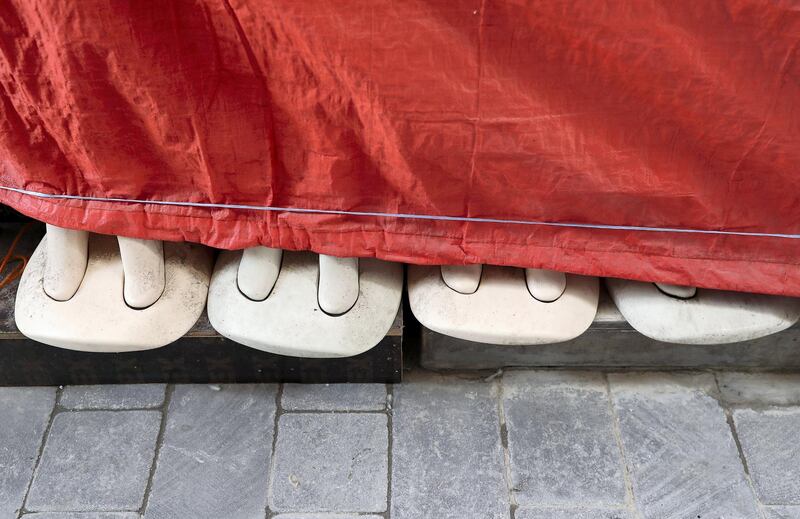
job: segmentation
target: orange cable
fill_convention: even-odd
[[[0,280],[0,290],[15,280],[20,277],[28,261],[28,257],[23,255],[13,254],[20,240],[33,222],[28,222],[19,229],[14,239],[8,249],[0,264],[0,274],[5,270],[9,262],[18,262],[18,265],[11,270],[8,274]]]

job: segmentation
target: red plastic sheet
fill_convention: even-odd
[[[0,200],[36,218],[62,226],[137,237],[197,241],[225,249],[262,245],[418,263],[485,263],[548,268],[583,274],[632,278],[756,292],[800,295],[800,8],[795,0],[652,1],[552,0],[540,2],[476,0],[208,0],[204,1],[8,0],[0,3],[0,187],[26,191],[0,190]],[[309,209],[305,213],[264,208]],[[43,199],[42,194],[76,197]]]

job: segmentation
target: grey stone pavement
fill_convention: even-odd
[[[714,373],[622,373],[510,370],[493,374],[440,374],[412,370],[401,385],[172,385],[0,388],[0,518],[57,519],[217,518],[338,519],[484,518],[549,519],[720,518],[800,519],[800,374]]]

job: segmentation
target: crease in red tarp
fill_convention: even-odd
[[[61,226],[144,238],[195,241],[227,249],[261,245],[417,263],[491,263],[748,291],[800,296],[800,240],[759,234],[800,235],[800,56],[800,12],[791,1],[733,0],[711,3],[651,1],[634,4],[556,0],[532,8],[517,2],[345,0],[194,1],[117,3],[106,0],[66,3],[55,0],[12,0],[0,8],[0,185],[40,193],[81,197],[438,216],[731,232],[745,236],[393,218],[388,216],[325,215],[84,200],[57,200],[0,190],[0,201],[38,219]]]

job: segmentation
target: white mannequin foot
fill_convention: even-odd
[[[566,276],[564,273],[551,270],[527,268],[525,271],[526,282],[528,290],[533,297],[539,301],[548,303],[556,301],[565,292],[567,283]]]
[[[51,298],[58,301],[66,301],[73,297],[80,286],[86,270],[88,258],[88,243],[89,233],[85,231],[66,229],[47,224],[47,231],[45,271],[43,282],[44,291]]]
[[[334,358],[358,355],[373,347],[383,339],[395,321],[402,298],[403,284],[403,265],[370,258],[339,258],[312,253],[284,250],[278,276],[271,293],[261,301],[249,299],[237,285],[237,276],[241,278],[242,251],[221,251],[210,284],[207,310],[210,323],[222,335],[238,343],[267,352],[297,357]]]
[[[346,313],[355,304],[359,294],[359,271],[357,258],[342,258],[320,254],[319,263],[318,305],[326,313],[332,315],[340,315]]]
[[[279,274],[283,253],[282,249],[259,246],[244,249],[237,273],[237,284],[242,294],[253,301],[262,301],[268,297],[274,286]]]
[[[149,307],[159,299],[165,288],[165,271],[163,247],[163,242],[159,240],[147,240],[130,238],[118,236],[118,241],[124,275],[124,285],[123,296],[127,305],[136,309],[141,309]]]
[[[422,325],[434,332],[469,341],[500,345],[527,345],[557,343],[575,339],[591,325],[597,311],[599,296],[599,284],[597,278],[567,274],[544,270],[486,265],[458,266],[454,267],[410,265],[408,269],[408,295],[411,310]]]
[[[661,291],[670,296],[680,299],[689,299],[695,296],[697,291],[696,287],[690,286],[679,285],[659,283],[654,283]]]
[[[441,273],[444,283],[453,290],[462,294],[468,295],[476,292],[480,283],[482,268],[482,264],[474,264],[470,265],[445,265],[441,266]]]
[[[15,301],[14,318],[20,332],[34,340],[57,347],[89,352],[123,352],[159,348],[178,339],[190,330],[202,313],[205,305],[211,271],[212,253],[207,248],[193,244],[134,239],[52,228],[31,256],[20,279]],[[65,279],[62,275],[49,273],[54,268],[72,272],[72,287],[46,281],[46,277]],[[56,300],[44,291],[47,285],[55,286],[64,300]],[[69,264],[72,268],[62,269]]]
[[[800,299],[793,298],[679,286],[657,283],[608,278],[605,281],[609,293],[619,311],[633,328],[649,338],[668,343],[687,344],[725,344],[753,340],[784,330],[800,320]]]

